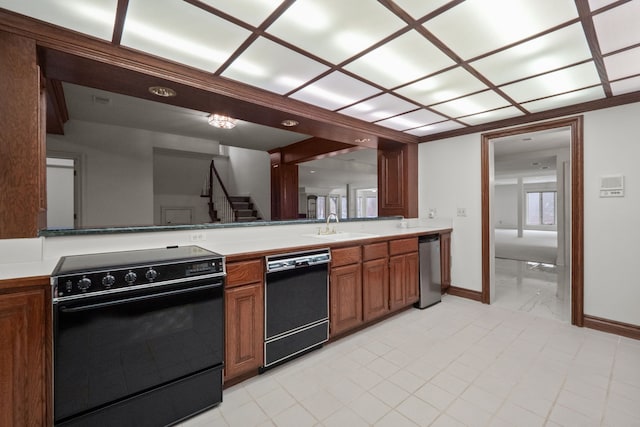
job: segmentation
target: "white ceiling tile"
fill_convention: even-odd
[[[286,93],[297,88],[309,80],[326,71],[328,67],[264,38],[259,38],[246,50],[223,72],[222,76],[226,77],[280,94]]]
[[[486,85],[461,67],[458,67],[453,69],[416,82],[410,85],[397,89],[396,92],[424,105],[429,105],[460,97],[481,90],[487,89]]]
[[[464,125],[454,121],[450,120],[432,124],[418,128],[406,131],[406,133],[418,136],[424,136],[443,132],[457,129],[465,127]]]
[[[230,23],[187,3],[167,0],[150,2],[143,0],[130,0],[122,38],[122,45],[201,69],[213,72],[234,52],[249,35],[249,31]]]
[[[591,53],[581,24],[575,24],[550,33],[471,63],[474,68],[494,83],[498,85],[555,69],[591,58]]]
[[[531,112],[536,112],[548,110],[581,103],[604,98],[605,96],[604,92],[601,86],[596,86],[598,87],[589,88],[551,97],[521,104],[524,108]]]
[[[471,125],[476,125],[490,122],[524,115],[524,113],[517,108],[512,106],[508,107],[495,110],[489,111],[482,113],[460,118],[458,119],[466,124]]]
[[[484,92],[435,105],[431,107],[435,110],[454,118],[456,117],[465,116],[499,108],[508,106],[510,104],[506,99],[489,90]]]
[[[640,21],[640,1],[637,0],[628,2],[605,12],[594,16],[593,19],[599,44],[603,54],[608,53],[635,44],[640,43],[640,32],[637,28]]]
[[[613,82],[611,84],[613,95],[619,95],[632,92],[640,91],[640,76],[636,76],[631,78],[630,78]]]
[[[90,1],[84,0],[0,0],[0,7],[56,25],[108,41],[112,40],[117,4],[117,0],[94,0]]]
[[[221,11],[237,18],[257,28],[271,13],[273,13],[282,2],[274,0],[235,0],[231,1],[227,0],[199,0],[203,3],[205,3]]]
[[[435,113],[425,109],[418,110],[377,122],[376,124],[397,130],[402,130],[415,128],[445,120],[446,118]]]
[[[425,27],[446,44],[455,52],[464,59],[469,59],[523,39],[578,17],[576,6],[572,0],[467,0],[425,23]]]
[[[628,50],[604,58],[605,66],[609,80],[614,80],[638,74],[640,74],[640,47]]]
[[[333,110],[349,105],[380,92],[380,90],[344,74],[336,71],[292,94],[291,98],[306,102],[326,109]]]
[[[390,88],[406,83],[436,72],[455,63],[416,31],[410,31],[378,48],[349,64],[345,68],[385,87]]]
[[[451,0],[433,0],[427,1],[405,0],[395,0],[394,2],[403,9],[410,15],[415,19],[421,18],[430,13],[449,2]]]
[[[404,26],[404,22],[394,15],[378,2],[370,1],[317,0],[298,0],[287,9],[266,31],[271,34],[285,40],[330,62],[337,64],[371,46]]]
[[[501,87],[503,91],[517,102],[523,102],[587,87],[600,83],[600,78],[592,61],[586,63],[539,76]]]
[[[384,119],[408,111],[418,108],[416,105],[390,94],[383,94],[340,111],[340,113],[371,122]]]
[[[589,0],[589,4],[590,8],[591,11],[595,11],[603,7],[616,1],[618,0]]]

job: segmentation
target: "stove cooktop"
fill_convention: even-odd
[[[77,298],[99,293],[120,292],[147,287],[160,285],[167,282],[174,283],[181,281],[188,281],[206,276],[210,277],[225,275],[224,257],[217,253],[195,246],[172,247],[66,256],[61,258],[51,276],[55,301],[62,299]]]

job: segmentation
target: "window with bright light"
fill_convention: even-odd
[[[538,192],[526,192],[526,225],[556,225],[556,201],[557,191],[540,191]]]

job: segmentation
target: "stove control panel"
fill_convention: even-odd
[[[70,297],[74,297],[113,290],[121,290],[125,288],[132,288],[177,281],[187,281],[195,280],[204,276],[225,276],[224,257],[177,263],[153,265],[144,265],[75,273],[52,277],[54,299]]]

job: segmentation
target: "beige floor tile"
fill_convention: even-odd
[[[396,407],[396,411],[420,426],[428,426],[439,416],[440,411],[422,400],[414,396],[410,396]]]
[[[390,411],[380,420],[373,425],[376,427],[415,427],[418,425],[413,422],[401,414],[395,411]]]
[[[392,408],[376,397],[369,393],[365,393],[353,401],[349,406],[353,411],[370,424],[373,424],[379,420],[390,411]]]
[[[294,405],[272,418],[274,424],[278,427],[311,427],[317,424],[317,420],[307,411],[300,405]]]

